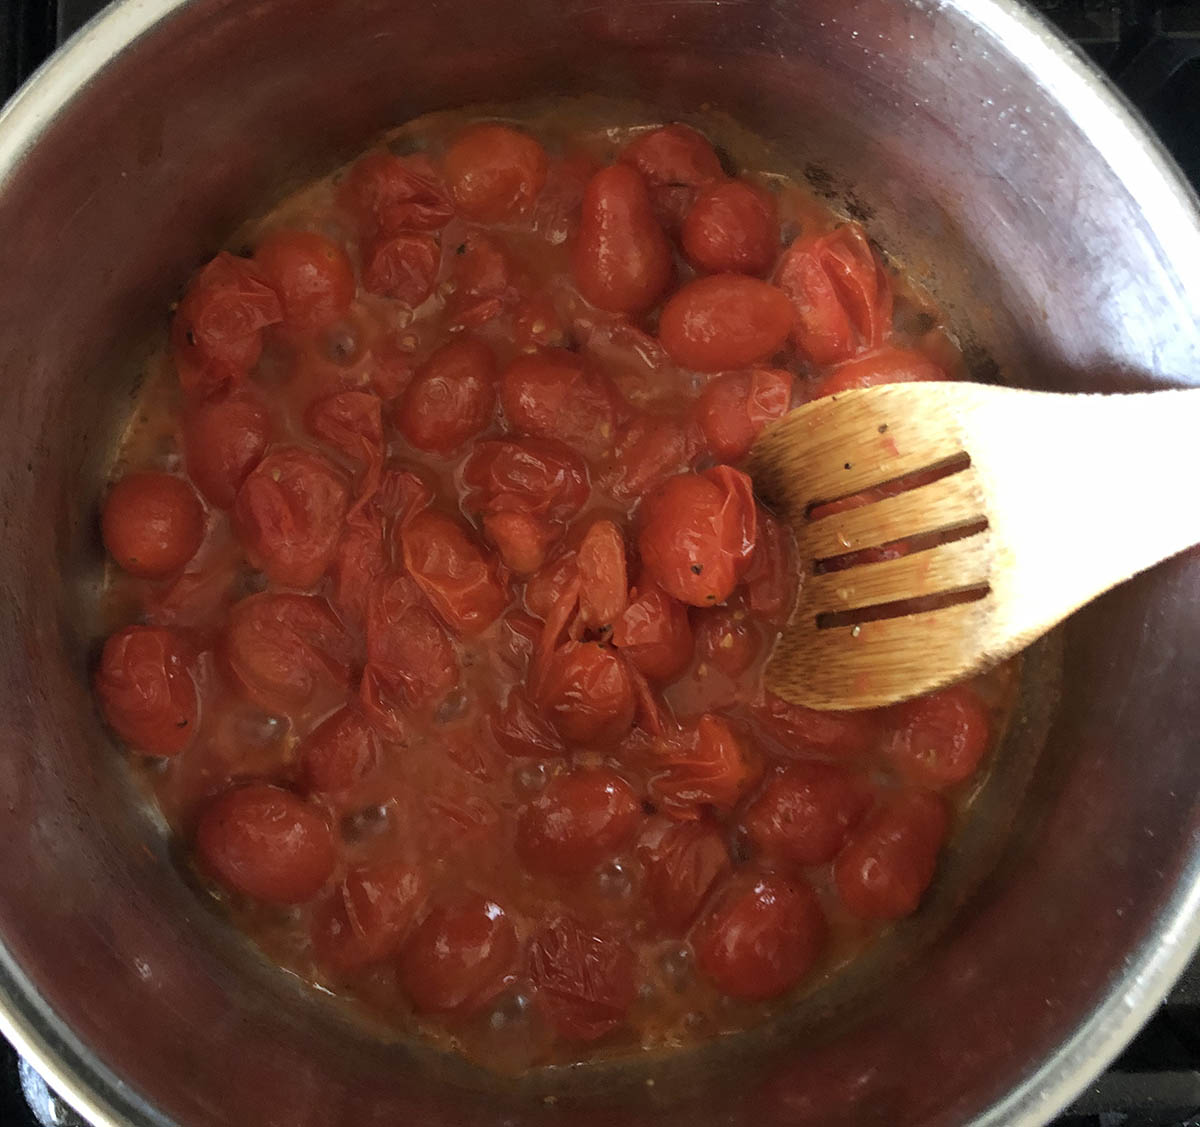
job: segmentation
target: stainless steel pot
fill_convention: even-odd
[[[991,876],[942,888],[924,923],[861,979],[855,1004],[818,1002],[752,1038],[662,1066],[617,1067],[507,1087],[359,1027],[260,961],[188,888],[93,714],[86,683],[99,555],[92,507],[133,389],[129,353],[159,322],[183,279],[248,212],[363,145],[376,131],[427,110],[486,99],[587,91],[638,97],[668,118],[708,104],[773,140],[781,158],[864,217],[875,236],[931,282],[953,312],[977,369],[1022,384],[1077,390],[1147,387],[1200,377],[1200,218],[1170,164],[1099,78],[1014,0],[440,0],[124,0],[51,61],[0,118],[0,353],[6,392],[0,424],[0,640],[0,1026],[95,1123],[212,1125],[539,1124],[1032,1124],[1045,1122],[1116,1053],[1154,1006],[1200,937],[1200,850],[1195,733],[1200,730],[1200,558],[1180,557],[1089,607],[1064,629],[1060,700],[1035,692],[989,808],[1000,812],[1024,783],[1021,765],[1052,723],[1015,826],[990,815],[963,851]]]

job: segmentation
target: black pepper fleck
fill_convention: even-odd
[[[878,433],[883,434],[888,430],[888,424],[884,423],[879,425],[878,429]]]
[[[691,570],[694,574],[698,575],[702,573],[703,569],[703,565],[698,564],[691,565]]]

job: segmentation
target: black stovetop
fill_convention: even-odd
[[[1117,82],[1166,145],[1195,186],[1200,190],[1200,0],[1031,0]],[[1200,958],[1188,970],[1156,1014],[1116,1062],[1074,1104],[1053,1127],[1200,1127]],[[0,100],[11,94],[49,52],[104,6],[105,0],[0,0]],[[0,1039],[0,1127],[70,1127],[67,1110],[41,1092],[41,1120],[33,1115],[23,1093],[16,1053]]]

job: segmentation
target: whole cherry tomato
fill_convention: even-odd
[[[316,584],[331,562],[339,540],[349,498],[345,477],[329,460],[315,452],[295,445],[273,449],[244,480],[233,509],[234,526],[251,562],[277,584],[305,589]]]
[[[741,274],[723,273],[700,278],[683,286],[665,304],[659,322],[659,338],[673,360],[684,367],[704,372],[749,367],[766,361],[783,347],[792,328],[793,314],[791,305],[782,291],[767,283]]]
[[[497,123],[473,125],[459,134],[446,153],[443,164],[450,192],[460,212],[477,222],[500,223],[525,213],[530,209],[546,180],[548,167],[547,153],[539,142],[519,130]]]
[[[428,892],[426,877],[418,868],[400,861],[381,861],[351,869],[329,897],[314,910],[310,934],[317,959],[325,967],[336,973],[350,973],[396,956],[411,933],[423,908]]]
[[[818,711],[786,701],[767,691],[753,709],[755,718],[767,733],[784,746],[785,752],[801,757],[808,755],[825,755],[839,758],[861,756],[879,745],[881,737],[881,718],[879,713],[871,711]]]
[[[403,231],[438,231],[455,215],[453,205],[428,160],[423,155],[401,158],[380,149],[361,157],[348,171],[339,187],[338,202],[357,220],[361,233],[368,235],[375,233],[391,234]]]
[[[652,586],[635,593],[613,627],[612,642],[633,666],[648,679],[661,682],[670,681],[682,673],[691,662],[693,651],[693,637],[686,608],[656,587]]]
[[[184,453],[188,474],[203,496],[212,504],[222,509],[232,508],[238,490],[247,476],[265,454],[271,435],[271,420],[266,406],[256,394],[246,391],[195,404],[185,411],[183,426]]]
[[[311,332],[329,325],[345,315],[355,295],[356,284],[352,265],[343,248],[322,235],[310,231],[278,230],[267,235],[257,246],[253,259],[269,285],[279,296],[283,310],[282,328],[299,333]]]
[[[510,755],[519,757],[556,758],[566,756],[566,748],[557,732],[520,689],[512,689],[502,707],[495,709],[490,718],[491,731],[499,746]]]
[[[755,614],[774,622],[789,615],[795,603],[799,577],[794,540],[791,533],[775,518],[760,507],[757,512],[757,531],[755,551],[744,577],[747,603]]]
[[[584,623],[594,629],[613,624],[625,608],[628,596],[628,585],[624,536],[615,523],[608,519],[601,519],[594,522],[587,530],[577,550],[577,565],[581,581],[580,610]]]
[[[681,237],[684,253],[693,266],[705,273],[729,272],[761,275],[771,268],[779,251],[780,231],[777,206],[774,197],[765,189],[741,180],[731,180],[712,184],[699,195],[683,223]]]
[[[372,587],[368,604],[366,626],[367,659],[380,679],[403,692],[405,701],[410,708],[419,708],[438,703],[459,680],[460,672],[458,658],[453,644],[445,629],[429,608],[413,580],[406,575],[378,579]]]
[[[198,701],[196,688],[189,670],[190,650],[178,635],[166,628],[134,625],[125,628],[107,639],[95,677],[95,689],[105,720],[118,736],[136,749],[151,755],[171,756],[178,754],[189,744],[195,731],[198,717]]]
[[[313,400],[305,414],[305,425],[309,433],[327,443],[348,457],[365,465],[383,460],[383,442],[382,403],[379,396],[369,391],[348,390],[339,392]]]
[[[521,812],[517,825],[516,846],[518,854],[526,865],[536,872],[566,876],[588,872],[616,854],[632,839],[641,816],[640,804],[634,791],[624,779],[608,768],[577,768],[552,779],[540,796]]]
[[[725,179],[719,156],[710,142],[694,129],[682,124],[670,124],[642,134],[630,142],[621,153],[620,160],[633,166],[640,172],[649,186],[656,213],[669,230],[676,231],[691,207],[700,189],[714,181]]]
[[[665,591],[682,602],[701,607],[714,605],[727,599],[747,570],[755,547],[757,515],[750,480],[744,474],[727,466],[718,466],[703,473],[681,474],[668,479],[647,497],[641,507],[638,544],[647,575]]]
[[[671,245],[655,216],[644,179],[631,166],[619,164],[598,171],[589,182],[583,198],[580,223],[571,258],[572,275],[582,296],[598,308],[622,314],[640,314],[655,305],[669,285],[672,271]]]
[[[696,653],[701,660],[718,669],[730,678],[736,678],[752,666],[761,653],[763,642],[762,634],[744,610],[732,607],[715,607],[693,613],[693,620]]]
[[[350,708],[342,708],[327,718],[302,741],[297,751],[298,773],[305,789],[310,792],[333,793],[344,791],[362,779],[375,766],[378,750],[374,733],[361,714]]]
[[[204,534],[204,511],[192,488],[183,479],[161,472],[134,472],[126,475],[111,488],[105,502],[101,524],[105,547],[124,571],[140,578],[161,578],[180,570],[198,550]]]
[[[353,649],[349,636],[324,599],[306,595],[264,592],[242,599],[231,609],[222,648],[223,656],[231,675],[246,697],[270,713],[292,714],[315,700],[341,698],[348,686]]]
[[[433,292],[441,260],[441,247],[436,236],[420,231],[400,231],[375,236],[364,243],[362,249],[362,270],[363,286],[369,293],[396,300],[414,308],[425,302]]]
[[[858,388],[865,388],[884,384],[939,381],[947,378],[945,372],[926,356],[913,350],[888,347],[848,361],[817,381],[810,391],[810,398],[818,398]]]
[[[255,264],[222,251],[193,278],[175,314],[171,329],[171,353],[183,391],[191,397],[204,398],[243,381],[259,360],[262,350],[264,329],[283,320],[283,309],[279,297]]]
[[[742,819],[748,837],[755,849],[768,858],[778,858],[800,865],[814,865],[830,861],[844,845],[848,834],[870,808],[873,798],[871,787],[863,776],[840,768],[818,763],[797,763],[771,778]]]
[[[496,398],[496,365],[491,350],[480,340],[466,338],[454,340],[440,347],[420,369],[401,397],[396,414],[396,424],[406,439],[419,449],[447,455],[486,428],[493,418]]]
[[[744,737],[735,732],[726,719],[712,714],[704,714],[694,730],[666,738],[656,746],[651,766],[657,771],[650,783],[650,792],[654,800],[673,817],[683,820],[698,818],[704,805],[726,812],[731,810],[743,795],[750,791],[762,776],[762,761]]]
[[[682,933],[697,915],[712,888],[731,873],[733,868],[725,838],[714,823],[702,819],[680,823],[659,817],[639,839],[637,855],[643,866],[645,895],[659,924],[669,932]]]
[[[617,392],[606,378],[590,369],[576,354],[554,349],[515,358],[502,373],[500,391],[501,402],[509,424],[520,433],[538,438],[557,439],[587,454],[605,449],[612,443],[615,427]]]
[[[472,892],[450,902],[436,904],[403,949],[398,962],[399,980],[416,1010],[424,1012],[467,1014],[479,1011],[507,985],[514,973],[518,951],[517,933],[508,914],[499,903]]]
[[[496,573],[493,563],[460,523],[447,515],[427,510],[412,517],[401,529],[400,540],[404,565],[441,618],[460,635],[469,636],[481,632],[499,616],[508,600],[507,594]]]
[[[620,738],[632,724],[635,708],[633,684],[623,658],[611,648],[592,643],[567,642],[554,651],[549,660],[542,683],[534,689],[536,701],[565,740],[581,744],[610,742]]]
[[[929,792],[909,791],[900,793],[873,812],[854,832],[834,862],[834,883],[841,901],[852,915],[865,919],[895,920],[914,912],[933,878],[939,853],[949,829],[949,815],[943,799]]]
[[[773,998],[793,988],[813,969],[826,944],[827,926],[816,896],[808,885],[800,881],[790,881],[777,874],[736,873],[718,894],[718,899],[696,927],[693,938],[698,970],[722,993],[748,1002]]]
[[[374,580],[387,570],[388,562],[385,554],[383,517],[379,512],[373,511],[345,523],[329,569],[330,585],[329,599],[344,621],[360,630],[364,625],[369,594]]]
[[[582,457],[564,443],[552,439],[526,438],[516,440],[488,441],[477,443],[462,470],[462,479],[467,491],[462,502],[468,510],[486,513],[513,510],[533,513],[557,522],[569,520],[584,506],[590,494],[587,465]]]
[[[543,566],[550,546],[558,539],[559,530],[542,518],[520,510],[503,510],[486,514],[482,521],[485,537],[495,546],[504,565],[516,575],[530,575]]]
[[[964,782],[975,773],[988,747],[991,727],[987,709],[977,694],[969,687],[959,685],[900,704],[889,710],[889,720],[893,729],[884,746],[885,753],[897,771],[906,779],[914,784],[936,788]]]
[[[576,1041],[595,1041],[623,1023],[636,994],[634,955],[626,942],[606,929],[588,927],[573,917],[558,916],[543,924],[531,939],[528,958],[531,979],[537,993],[537,1005],[550,1025],[561,1037]]]
[[[758,434],[768,422],[781,418],[789,410],[794,378],[789,371],[757,368],[747,372],[734,372],[714,377],[705,387],[697,403],[697,417],[709,448],[715,457],[723,461],[736,462],[745,457]]]

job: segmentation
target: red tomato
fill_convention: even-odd
[[[491,731],[500,747],[510,755],[519,757],[554,758],[565,756],[566,748],[558,734],[520,689],[511,690],[504,705],[494,710],[490,718]]]
[[[791,533],[777,520],[760,507],[757,512],[757,531],[755,551],[745,575],[746,598],[751,612],[775,622],[789,615],[795,603],[798,584],[798,566],[794,542]]]
[[[188,483],[179,477],[157,472],[137,472],[128,474],[112,486],[106,499],[102,516],[102,536],[106,548],[123,570],[140,578],[157,579],[180,570],[194,555],[203,539],[205,522],[203,508]]]
[[[599,519],[589,527],[577,551],[577,565],[581,581],[580,609],[584,624],[594,628],[612,625],[625,609],[628,596],[628,584],[624,536],[615,523],[607,519]]]
[[[406,439],[419,449],[447,455],[486,428],[493,418],[496,398],[496,366],[491,350],[479,340],[466,338],[453,340],[439,348],[420,369],[401,397],[396,414],[396,424]]]
[[[716,607],[694,613],[695,649],[700,659],[715,667],[731,678],[736,678],[752,666],[762,650],[763,638],[755,623],[749,619],[745,611],[728,607]]]
[[[573,917],[559,916],[542,925],[530,941],[529,956],[530,977],[537,992],[537,1005],[550,1025],[561,1037],[576,1041],[595,1041],[622,1024],[636,995],[635,962],[633,953],[625,941],[605,930],[586,927]]]
[[[621,428],[620,438],[612,453],[613,467],[602,479],[601,484],[615,500],[627,502],[640,498],[667,479],[687,468],[699,445],[694,428],[673,418],[645,413],[637,415]]]
[[[683,672],[691,662],[693,650],[693,637],[686,608],[655,587],[651,587],[635,594],[613,628],[612,642],[639,672],[651,680],[663,682],[672,680]]]
[[[818,380],[810,392],[810,398],[814,399],[855,389],[897,383],[939,381],[947,378],[944,371],[924,355],[913,350],[888,347],[842,364],[832,372]]]
[[[506,251],[499,241],[479,231],[470,231],[456,248],[451,262],[454,291],[450,303],[450,309],[453,315],[452,324],[457,327],[478,327],[493,319],[518,299],[514,279],[514,268]]]
[[[779,251],[780,231],[777,206],[774,197],[765,189],[741,180],[730,180],[711,185],[699,195],[684,221],[681,234],[682,247],[687,258],[697,270],[708,273],[732,272],[759,275],[770,269]]]
[[[557,522],[567,521],[583,507],[590,494],[587,463],[566,444],[550,439],[527,439],[479,442],[462,468],[462,479],[467,491],[462,501],[467,510],[487,513],[513,510],[533,513]]]
[[[640,804],[634,791],[624,779],[608,768],[577,768],[553,779],[538,798],[521,812],[517,823],[516,850],[526,866],[536,872],[565,876],[588,872],[616,854],[632,839],[641,815]]]
[[[248,474],[263,457],[271,437],[271,421],[267,408],[257,396],[248,392],[238,392],[225,397],[196,404],[185,412],[183,424],[184,453],[188,474],[203,496],[212,504],[222,509],[232,508],[238,490]]]
[[[673,360],[684,367],[704,371],[749,367],[767,360],[783,347],[791,330],[793,315],[791,305],[782,291],[765,282],[739,274],[726,273],[707,276],[684,285],[666,302],[659,321],[659,338]]]
[[[399,158],[385,151],[374,151],[360,158],[348,171],[339,188],[338,202],[356,218],[361,232],[390,234],[406,230],[435,231],[445,226],[454,215],[453,206],[427,159],[422,156]]]
[[[262,352],[264,328],[283,320],[283,309],[278,295],[269,285],[259,269],[251,261],[221,252],[194,277],[175,314],[171,329],[171,352],[183,391],[190,396],[204,398],[243,380],[255,366]]]
[[[311,899],[331,875],[336,858],[332,833],[319,810],[289,791],[267,784],[251,784],[225,792],[210,803],[201,814],[195,835],[195,847],[200,865],[226,888],[257,900],[279,904],[300,903]]]
[[[553,300],[549,295],[535,295],[521,301],[514,310],[513,323],[513,342],[518,351],[536,351],[543,348],[560,347],[566,343],[566,332]]]
[[[632,724],[635,708],[634,690],[629,673],[620,655],[613,650],[595,643],[568,642],[554,651],[548,663],[542,683],[536,687],[535,696],[538,704],[565,740],[580,744],[613,742],[624,734]]]
[[[268,234],[255,249],[254,260],[268,284],[279,295],[283,311],[283,327],[294,332],[311,332],[331,324],[346,314],[355,295],[356,285],[352,264],[342,247],[314,231],[280,230]]]
[[[511,981],[518,954],[517,932],[503,906],[478,894],[466,894],[456,901],[435,906],[403,949],[398,964],[399,980],[417,1012],[467,1014],[479,1011]]]
[[[834,883],[840,898],[850,914],[863,919],[896,920],[914,912],[933,878],[938,856],[949,829],[949,814],[943,799],[929,792],[903,791],[870,815],[853,834],[834,862]]]
[[[881,262],[871,248],[865,232],[855,223],[842,225],[821,240],[820,260],[838,292],[864,345],[869,348],[877,348],[891,332],[893,305],[891,285]]]
[[[860,821],[872,804],[872,791],[865,778],[842,769],[818,763],[797,763],[771,778],[742,819],[748,838],[759,852],[770,858],[779,858],[800,865],[815,865],[830,861],[842,847],[851,829]]]
[[[495,545],[502,561],[509,570],[518,575],[531,575],[544,565],[549,548],[559,536],[559,532],[544,519],[523,511],[492,512],[484,516],[482,523],[486,538]]]
[[[195,730],[198,716],[197,692],[188,667],[190,655],[181,638],[168,628],[133,625],[107,638],[95,679],[95,689],[105,720],[118,736],[138,750],[154,755],[171,756],[179,753],[188,745]]]
[[[762,700],[754,708],[754,716],[767,733],[783,744],[788,753],[801,757],[808,755],[827,755],[837,757],[850,757],[863,755],[878,745],[881,734],[879,713],[871,711],[818,711],[785,701],[772,693],[766,692]]]
[[[408,707],[419,708],[439,702],[459,680],[460,670],[455,648],[445,629],[426,605],[413,580],[404,575],[379,580],[372,586],[368,605],[366,627],[367,659],[379,679],[403,692]]]
[[[427,882],[420,870],[403,862],[383,861],[351,869],[329,898],[315,909],[310,930],[314,951],[319,962],[336,973],[353,972],[393,957],[399,953],[417,921],[427,896]]]
[[[330,600],[345,621],[361,629],[365,619],[368,597],[373,581],[387,570],[383,533],[383,518],[377,511],[349,521],[344,525],[329,571],[331,581]]]
[[[442,619],[461,636],[471,636],[487,628],[501,613],[508,600],[507,594],[495,571],[493,564],[464,528],[450,516],[430,511],[424,511],[412,517],[403,527],[400,538],[404,565]]]
[[[481,223],[500,223],[525,213],[529,210],[546,181],[548,165],[546,153],[541,144],[526,134],[508,126],[496,123],[471,126],[458,136],[446,153],[443,164],[450,192],[459,210],[469,218]]]
[[[346,790],[364,777],[375,764],[378,751],[374,734],[362,715],[349,708],[342,708],[326,719],[302,741],[297,751],[299,776],[307,792],[334,793]]]
[[[891,709],[889,718],[894,729],[884,745],[886,755],[899,773],[913,784],[935,788],[963,782],[974,774],[988,748],[991,726],[987,709],[976,693],[967,686],[953,686],[930,695],[905,702]]]
[[[419,470],[397,466],[393,466],[383,472],[374,501],[375,506],[385,517],[401,527],[413,516],[429,507],[435,499],[434,488],[424,474]]]
[[[733,867],[724,837],[715,824],[704,820],[676,822],[658,818],[639,841],[637,852],[643,868],[645,894],[660,925],[670,932],[683,933],[700,910],[711,889],[732,872]]]
[[[715,180],[725,179],[719,157],[710,143],[698,132],[683,124],[671,124],[640,135],[628,144],[620,155],[620,160],[633,166],[641,173],[649,186],[656,212],[663,223],[673,230],[677,229],[692,206],[699,189]]]
[[[348,504],[348,489],[342,473],[322,455],[298,446],[284,446],[269,452],[247,477],[237,495],[233,512],[234,526],[252,564],[264,572],[272,582],[291,587],[306,588],[315,585],[329,565],[336,550]]]
[[[441,248],[436,236],[416,231],[402,231],[377,236],[362,244],[362,275],[364,288],[370,293],[395,300],[414,308],[425,302],[433,292],[441,260]]]
[[[709,381],[697,402],[697,417],[710,450],[717,459],[730,462],[740,461],[749,451],[755,439],[766,424],[783,416],[789,410],[794,378],[791,373],[783,370],[758,368],[747,372],[726,373]]]
[[[644,179],[632,168],[620,163],[598,171],[589,182],[583,198],[580,223],[571,258],[572,275],[581,295],[598,308],[622,314],[642,313],[656,304],[668,287],[672,272],[672,247],[654,214]]]
[[[342,697],[349,682],[353,647],[348,635],[323,598],[296,594],[260,593],[241,600],[230,611],[222,652],[234,681],[248,698],[270,713],[288,714],[301,709],[315,698]]]
[[[565,552],[553,558],[528,580],[525,587],[524,599],[526,607],[533,616],[546,620],[565,591],[573,584],[578,584],[578,570],[575,552]]]
[[[539,438],[557,439],[585,453],[593,453],[610,445],[613,439],[617,393],[606,378],[588,368],[577,355],[563,350],[548,350],[536,354],[519,356],[508,365],[501,378],[500,398],[508,423],[519,433]]]
[[[714,605],[728,599],[749,565],[756,542],[756,511],[749,477],[727,466],[718,466],[699,474],[689,473],[670,478],[651,493],[642,503],[638,544],[646,572],[666,592],[682,602],[701,607]]]
[[[715,904],[697,926],[693,939],[698,970],[722,993],[741,1000],[760,1001],[778,996],[793,988],[812,970],[826,945],[827,927],[816,896],[807,884],[772,874],[746,872],[735,875],[725,886]]]
[[[382,403],[378,395],[367,391],[344,391],[312,401],[305,415],[305,425],[309,433],[327,443],[349,457],[365,465],[382,459],[383,441]]]
[[[704,714],[693,733],[684,733],[659,743],[653,763],[658,772],[650,781],[650,791],[654,800],[672,816],[682,820],[700,817],[700,807],[710,805],[719,811],[728,811],[755,785],[762,774],[762,763],[744,739],[734,732],[726,720],[713,714]]]

